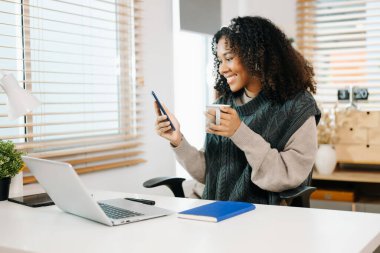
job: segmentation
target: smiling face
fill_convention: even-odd
[[[250,74],[248,70],[244,65],[240,58],[237,54],[233,52],[229,45],[228,40],[226,44],[226,41],[224,36],[217,42],[217,55],[220,62],[219,69],[219,73],[226,78],[231,91],[236,92],[244,88],[245,88],[252,92],[258,92],[261,88],[259,79]]]

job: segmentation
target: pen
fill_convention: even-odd
[[[155,201],[151,200],[144,199],[130,198],[124,198],[127,200],[133,201],[149,205],[155,205]]]

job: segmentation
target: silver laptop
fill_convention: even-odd
[[[78,216],[111,226],[124,224],[172,214],[173,212],[168,210],[149,205],[127,200],[122,198],[99,201],[94,200],[71,165],[67,163],[47,160],[23,156],[22,159],[33,174],[57,206],[64,211]]]

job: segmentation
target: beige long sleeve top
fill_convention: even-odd
[[[290,138],[282,151],[272,148],[268,142],[242,122],[240,126],[231,138],[235,145],[244,152],[248,162],[252,168],[251,179],[254,184],[265,190],[275,192],[279,192],[297,187],[306,179],[310,172],[314,163],[317,150],[317,131],[315,117],[311,116]],[[177,160],[189,173],[193,177],[199,182],[204,183],[205,179],[205,170],[206,166],[204,153],[204,149],[198,150],[189,144],[184,136],[179,146],[173,148]]]

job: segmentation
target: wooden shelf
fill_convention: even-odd
[[[373,213],[380,213],[380,186],[380,170],[377,165],[365,168],[363,165],[350,165],[350,167],[341,167],[338,165],[334,172],[329,175],[320,175],[317,171],[313,170],[313,180],[312,185],[315,186],[322,196],[312,196],[311,207],[316,208],[341,210],[350,211],[368,212]]]
[[[317,180],[338,181],[352,182],[369,183],[380,183],[380,171],[370,171],[348,170],[344,170],[337,168],[332,174],[328,175],[322,175],[320,174],[316,171],[313,172],[313,180]]]

